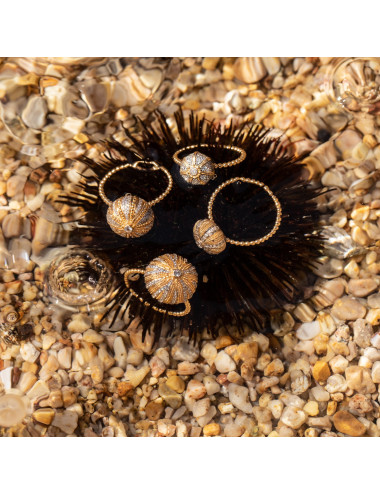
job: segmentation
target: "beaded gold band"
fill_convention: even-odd
[[[259,181],[243,177],[236,177],[226,181],[216,188],[210,198],[208,205],[208,218],[206,219],[197,221],[194,226],[193,233],[196,244],[205,251],[210,254],[217,254],[223,251],[226,247],[226,242],[238,246],[251,246],[260,244],[270,239],[279,229],[282,219],[282,208],[279,200],[267,185]],[[220,228],[216,224],[213,217],[213,207],[216,197],[221,190],[229,185],[238,181],[256,185],[264,189],[273,200],[276,208],[276,218],[274,226],[269,233],[259,239],[248,241],[239,241],[226,237]]]
[[[139,299],[144,305],[149,306],[155,311],[178,317],[182,317],[186,315],[190,312],[191,308],[189,301],[197,288],[198,276],[194,267],[185,259],[175,254],[164,254],[150,262],[145,270],[132,268],[124,272],[124,281],[131,294]],[[142,297],[134,290],[129,286],[131,281],[130,277],[137,274],[144,275],[145,285],[152,297],[162,303],[169,304],[174,304],[183,303],[186,308],[182,311],[172,311],[153,305]]]
[[[227,162],[215,163],[206,155],[198,151],[189,154],[183,158],[179,158],[179,155],[184,152],[189,150],[203,148],[215,148],[220,146],[210,144],[202,143],[187,146],[179,150],[173,155],[173,159],[179,166],[181,175],[185,181],[193,185],[204,185],[216,176],[215,171],[216,168],[223,168],[236,165],[242,162],[246,157],[246,152],[242,149],[236,146],[229,145],[221,146],[226,150],[237,152],[239,154],[238,158]]]
[[[127,163],[116,167],[107,173],[102,179],[99,184],[99,195],[108,207],[107,214],[107,222],[111,229],[117,234],[126,238],[134,238],[142,236],[149,232],[153,225],[154,221],[154,214],[151,207],[163,200],[169,193],[173,185],[173,180],[168,170],[154,162],[141,160],[134,163]],[[164,192],[155,199],[151,201],[147,201],[137,196],[128,193],[114,201],[109,200],[104,192],[104,186],[108,179],[116,173],[128,168],[132,168],[142,171],[162,171],[166,176],[168,180],[168,185]],[[148,165],[148,167],[140,166],[143,164]]]

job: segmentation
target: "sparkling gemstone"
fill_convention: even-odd
[[[133,228],[129,225],[125,227],[125,231],[130,232],[132,232]]]
[[[174,277],[176,277],[177,278],[181,276],[182,275],[182,271],[178,269],[176,269],[173,271]]]

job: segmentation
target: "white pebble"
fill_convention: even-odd
[[[248,394],[249,390],[246,387],[231,383],[228,387],[229,399],[234,406],[245,413],[250,414],[253,410],[252,404],[248,401]]]
[[[296,336],[301,340],[310,340],[317,336],[320,332],[320,326],[318,321],[311,321],[313,322],[308,322],[301,324],[301,325],[296,332]]]
[[[26,342],[28,343],[23,344],[20,350],[20,354],[24,361],[31,363],[34,363],[38,358],[40,354],[40,353],[31,342]]]
[[[224,351],[220,351],[215,359],[214,363],[217,370],[221,373],[227,373],[236,369],[236,365],[235,363],[229,355]]]

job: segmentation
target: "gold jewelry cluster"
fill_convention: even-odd
[[[268,186],[259,181],[243,177],[236,177],[222,183],[212,194],[209,201],[207,210],[208,218],[197,221],[193,228],[193,235],[197,246],[211,255],[216,255],[225,250],[227,243],[239,246],[251,246],[263,243],[275,235],[280,226],[282,219],[282,210],[280,202]],[[99,196],[108,205],[107,216],[107,223],[114,232],[125,238],[135,238],[143,236],[150,231],[153,226],[154,220],[153,206],[163,200],[169,193],[173,185],[173,180],[169,171],[155,162],[147,161],[137,161],[133,164],[127,163],[116,167],[107,173],[99,183]],[[168,253],[153,259],[145,269],[128,269],[124,274],[124,282],[132,296],[137,297],[144,305],[149,306],[155,311],[173,316],[180,317],[187,315],[191,309],[189,301],[197,289],[198,275],[194,266],[184,258],[176,254]],[[272,199],[277,211],[274,225],[270,232],[261,238],[253,240],[239,241],[226,237],[221,229],[215,222],[213,216],[213,208],[216,198],[220,191],[229,185],[238,181],[253,184],[263,188]],[[114,201],[110,201],[105,194],[104,189],[107,180],[116,173],[128,168],[132,168],[143,171],[162,171],[168,179],[168,185],[164,192],[155,199],[149,202],[137,196],[128,193]],[[215,176],[215,169],[239,164],[247,157],[244,150],[235,146],[223,146],[227,149],[238,153],[239,157],[232,161],[216,164],[207,156],[197,150],[180,160],[179,156],[183,151],[206,147],[217,147],[209,144],[198,144],[182,148],[173,155],[173,159],[180,167],[180,173],[185,181],[193,185],[204,185]],[[135,281],[136,275],[143,275],[145,286],[152,298],[163,304],[177,305],[184,304],[185,308],[181,311],[170,311],[152,304],[139,295],[131,286],[131,282]]]

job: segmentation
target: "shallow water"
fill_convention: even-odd
[[[60,59],[2,59],[0,67],[1,120],[0,125],[0,249],[2,321],[0,347],[0,434],[31,436],[259,436],[378,436],[380,365],[380,315],[378,242],[380,238],[379,139],[379,58],[308,58]],[[317,280],[305,293],[304,300],[273,311],[270,325],[275,335],[258,334],[247,325],[245,334],[232,338],[222,329],[217,340],[204,333],[200,348],[179,337],[161,338],[156,346],[149,334],[143,342],[138,320],[127,327],[127,319],[101,321],[102,310],[114,287],[111,267],[99,255],[67,249],[73,223],[83,213],[57,201],[62,191],[73,190],[87,168],[76,159],[85,153],[96,160],[100,155],[99,141],[113,137],[124,143],[124,129],[135,132],[138,118],[151,118],[157,108],[169,115],[169,124],[173,127],[173,113],[181,106],[187,115],[191,109],[223,124],[253,122],[272,129],[271,136],[280,137],[289,154],[311,153],[304,161],[310,180],[332,189],[319,199],[327,238],[325,254],[315,272]]]

